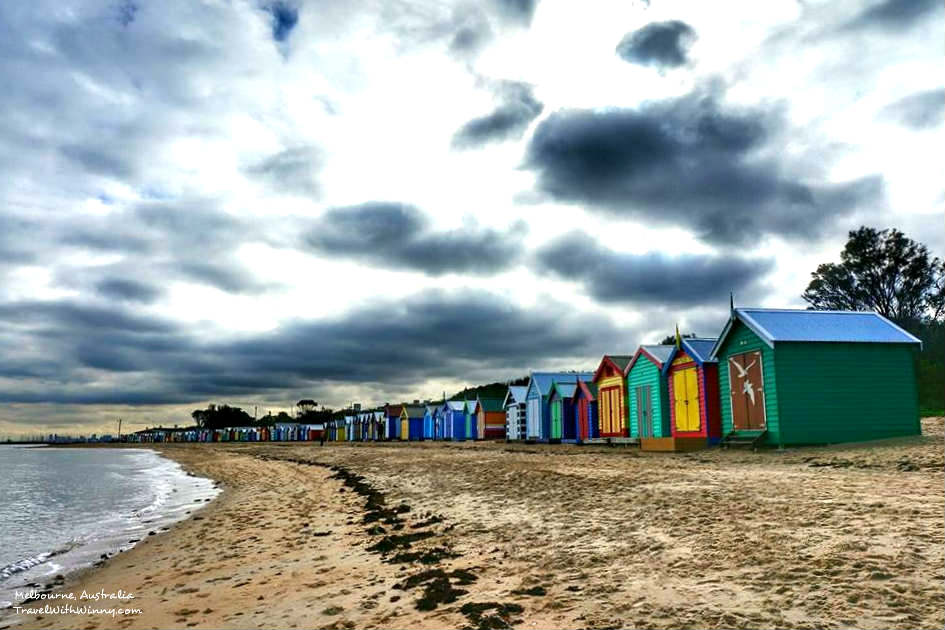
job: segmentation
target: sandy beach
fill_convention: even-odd
[[[189,519],[57,587],[58,592],[129,591],[142,614],[119,617],[35,615],[0,622],[0,627],[18,621],[23,628],[461,628],[763,627],[820,628],[941,628],[945,623],[945,453],[942,418],[924,419],[924,436],[866,444],[760,452],[712,451],[688,454],[647,454],[633,448],[510,445],[498,443],[164,445],[156,448],[194,473],[220,481],[225,493]]]

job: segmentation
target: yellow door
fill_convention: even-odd
[[[599,409],[601,432],[607,434],[620,434],[623,430],[623,422],[621,402],[621,388],[617,387],[604,390],[600,400],[601,409]]]
[[[601,432],[604,434],[611,434],[610,421],[610,400],[609,391],[604,391],[600,401],[601,403],[600,415],[601,425]]]
[[[617,389],[614,389],[609,392],[610,400],[610,431],[614,433],[618,432],[618,420],[619,414],[618,403],[619,395]]]
[[[700,419],[697,372],[695,367],[673,372],[673,392],[676,430],[683,432],[700,430]]]
[[[686,380],[688,423],[688,431],[699,431],[700,427],[699,397],[698,393],[697,368],[691,368],[684,371]]]
[[[687,381],[686,374],[690,370],[678,370],[673,373],[674,406],[675,418],[675,429],[682,432],[688,431],[688,403],[686,391],[686,385]]]
[[[612,434],[618,432],[618,409],[617,405],[618,399],[618,389],[613,389],[608,392],[609,400],[609,430]]]
[[[615,420],[616,432],[622,435],[624,434],[624,425],[623,408],[624,408],[623,401],[623,388],[618,388],[614,393]]]

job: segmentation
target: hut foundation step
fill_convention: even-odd
[[[767,430],[761,430],[759,431],[731,431],[723,438],[719,445],[723,448],[750,448],[754,451],[762,445],[767,435]]]

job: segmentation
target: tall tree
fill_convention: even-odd
[[[945,267],[939,258],[931,256],[926,246],[907,237],[897,229],[880,230],[864,226],[849,233],[849,238],[841,254],[841,263],[823,263],[811,274],[812,279],[802,296],[814,310],[875,310],[884,316],[901,323],[941,320],[945,309],[943,294]]]

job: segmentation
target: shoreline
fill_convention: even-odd
[[[363,589],[378,584],[380,574],[393,585],[405,576],[396,566],[382,563],[383,554],[364,545],[370,536],[364,533],[365,495],[383,503],[384,498],[347,470],[344,479],[334,478],[339,472],[304,460],[228,452],[203,453],[202,445],[154,449],[155,444],[146,446],[179,463],[187,472],[214,479],[223,490],[212,503],[166,530],[95,566],[77,570],[53,590],[57,593],[124,590],[135,595],[127,604],[141,608],[141,614],[117,618],[117,627],[245,627],[244,610],[255,605],[254,617],[266,613],[268,621],[258,620],[253,626],[309,627],[313,616],[322,618],[317,627],[351,627],[337,617],[345,610],[371,611],[371,598],[355,588],[343,588],[330,594],[334,604],[305,612],[305,622],[293,619],[301,609],[312,608],[289,593],[304,572],[297,567],[303,559],[284,553],[304,548],[311,563],[323,565],[333,557],[335,567],[318,566],[300,583],[303,588],[325,591],[332,583],[319,576],[336,571],[348,579],[354,575]],[[317,516],[306,510],[286,522],[286,514],[254,504],[254,496],[262,468],[281,478],[307,479],[308,483],[289,493],[295,496],[321,488],[320,500],[332,502],[332,508]],[[203,531],[232,520],[272,527],[270,540],[263,540],[257,527],[240,535],[238,528],[228,527],[222,537],[229,541],[217,547],[238,546],[240,542],[258,541],[277,563],[261,568],[245,568],[243,553],[190,552]],[[75,616],[17,616],[3,621],[15,628],[105,628],[113,618],[98,618],[77,624]],[[382,508],[373,527],[396,526],[417,533],[395,511]],[[398,612],[384,612],[371,622],[382,627],[402,615]],[[437,620],[419,627],[444,627]],[[275,604],[265,604],[274,596],[286,598]],[[168,593],[173,590],[181,601],[175,604]],[[205,555],[221,560],[213,565]],[[269,497],[281,503],[280,493]],[[410,546],[398,543],[395,547],[406,550]],[[419,619],[405,623],[413,628]]]
[[[758,453],[708,451],[684,455],[648,454],[629,449],[491,444],[359,444],[330,447],[307,444],[165,445],[155,449],[190,472],[219,481],[224,492],[199,513],[64,585],[133,592],[143,614],[119,619],[26,618],[20,628],[279,627],[371,628],[542,627],[941,627],[945,619],[945,562],[941,487],[945,457],[941,418],[929,421],[925,437],[843,446]]]
[[[49,540],[46,548],[27,552],[8,567],[12,571],[0,590],[0,623],[9,618],[15,606],[34,605],[55,599],[54,590],[73,581],[75,577],[102,566],[106,560],[127,552],[149,537],[168,531],[170,527],[202,509],[220,493],[214,480],[198,476],[155,449],[121,445],[121,459],[129,468],[117,468],[111,474],[134,475],[134,483],[151,491],[145,503],[126,505],[120,510],[106,512],[92,521],[79,519],[61,541]]]

